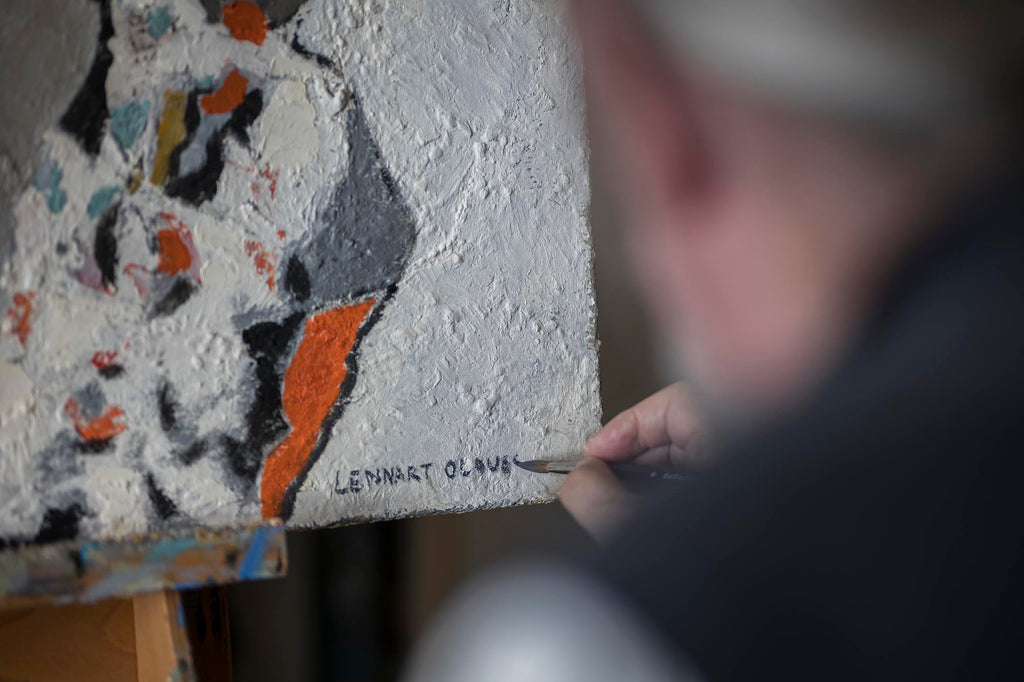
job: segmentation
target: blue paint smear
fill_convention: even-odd
[[[146,553],[145,563],[164,563],[168,564],[172,562],[182,553],[195,547],[199,544],[195,537],[185,537],[181,538],[171,539],[161,541]]]
[[[178,626],[183,628],[186,627],[186,619],[184,610],[183,603],[179,597],[177,607],[177,622]]]
[[[66,192],[60,187],[63,177],[62,171],[58,164],[52,158],[47,158],[39,168],[34,177],[32,186],[44,196],[49,211],[54,214],[60,214],[67,202]]]
[[[77,565],[83,567],[82,570],[84,573],[86,567],[90,566],[92,552],[95,551],[97,542],[87,542],[79,547]]]
[[[123,151],[127,151],[132,147],[145,128],[151,103],[147,100],[140,102],[129,102],[113,110],[110,119],[110,131]]]
[[[111,185],[100,188],[92,195],[87,206],[87,213],[90,219],[94,219],[98,217],[107,210],[115,197],[121,189],[118,185]]]
[[[147,18],[149,25],[149,33],[154,39],[158,40],[167,33],[172,23],[172,19],[167,7],[161,6],[151,9],[147,14]]]
[[[263,576],[262,567],[265,553],[280,530],[274,527],[258,527],[253,534],[252,540],[239,568],[239,580],[247,580]]]

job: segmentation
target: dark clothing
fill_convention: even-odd
[[[1024,183],[1018,176],[963,208],[904,264],[848,361],[800,413],[741,446],[714,470],[634,524],[604,556],[599,568],[673,643],[688,654],[711,682],[745,679],[970,679],[1020,677],[1024,672],[1024,572],[1024,220]]]

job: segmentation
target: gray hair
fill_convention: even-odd
[[[944,127],[992,111],[994,107],[1014,106],[1021,86],[1021,57],[1024,46],[1024,1],[1010,0],[636,0],[638,10],[669,48],[687,60],[782,103],[905,128]]]

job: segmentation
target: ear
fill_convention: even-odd
[[[618,166],[609,184],[616,185],[629,210],[642,212],[648,208],[697,200],[710,173],[707,155],[703,153],[691,106],[687,83],[668,56],[663,54],[645,26],[620,0],[597,0],[573,4],[573,18],[583,45],[591,124],[597,126],[596,134],[606,140]]]

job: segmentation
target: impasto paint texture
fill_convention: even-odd
[[[587,209],[587,162],[577,64],[554,3],[417,0],[367,3],[350,0],[275,1],[99,0],[95,50],[69,105],[42,139],[44,158],[13,207],[14,237],[0,261],[0,545],[105,538],[163,529],[234,525],[279,516],[291,525],[312,526],[550,500],[558,482],[510,467],[514,459],[574,455],[599,422]]]

